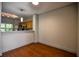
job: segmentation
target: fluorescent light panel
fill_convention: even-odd
[[[21,17],[20,21],[23,22],[23,17]]]

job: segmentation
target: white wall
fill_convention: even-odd
[[[38,31],[39,27],[38,22],[38,15],[33,15],[33,25],[34,37],[34,42],[37,43],[38,41]]]
[[[14,31],[12,32],[4,32],[2,33],[3,47],[3,52],[5,52],[9,50],[15,49],[19,47],[21,47],[28,44],[32,43],[34,38],[33,33],[33,31]]]
[[[57,10],[52,11],[39,15],[39,42],[49,45],[55,47],[66,50],[70,52],[76,53],[76,26],[77,28],[76,24],[76,20],[77,22],[76,17],[76,6],[74,5],[70,5],[72,6],[67,6],[63,8],[61,8]]]
[[[79,56],[79,2],[78,4],[78,40],[77,45],[78,43],[77,47],[78,45],[77,52],[77,56]]]

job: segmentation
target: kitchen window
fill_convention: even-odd
[[[0,28],[0,29],[2,32],[6,32],[13,31],[13,24],[9,24],[1,23]]]

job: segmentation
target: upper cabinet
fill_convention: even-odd
[[[32,30],[33,26],[32,24],[32,20],[28,21],[27,21],[19,23],[18,28],[18,30]]]
[[[27,29],[32,29],[33,25],[32,27],[32,21],[28,21],[27,23],[26,21]]]

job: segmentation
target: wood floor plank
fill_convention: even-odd
[[[27,45],[20,48],[15,49],[7,52],[3,53],[3,57],[75,57],[76,55],[62,50],[56,48],[50,47],[46,45],[39,43],[34,43]]]

